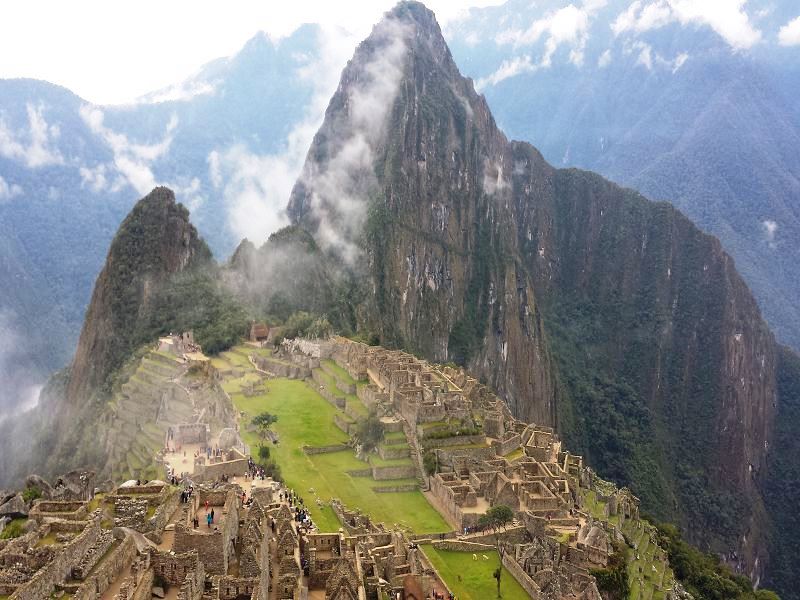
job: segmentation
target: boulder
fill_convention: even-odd
[[[241,441],[238,433],[233,428],[225,428],[219,433],[218,446],[224,451],[241,444]]]
[[[28,507],[21,495],[17,494],[0,506],[0,517],[6,516],[12,518],[24,518],[28,516]]]
[[[52,490],[50,484],[40,476],[35,474],[31,474],[25,479],[25,488],[36,488],[40,490],[43,499],[50,499]]]
[[[158,586],[154,586],[151,591],[154,598],[158,598],[161,599],[165,598],[165,592],[163,588]]]

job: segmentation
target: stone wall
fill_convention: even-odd
[[[521,436],[517,433],[512,435],[507,435],[502,441],[498,440],[494,440],[492,443],[492,447],[497,454],[501,456],[504,456],[510,453],[519,447],[521,443]]]
[[[279,377],[285,377],[291,379],[305,379],[311,375],[311,370],[306,367],[277,360],[266,357],[254,356],[252,358],[259,369],[275,375]]]
[[[321,366],[324,371],[330,376],[334,378],[337,388],[346,394],[356,394],[357,390],[357,387],[355,383],[350,383],[342,379],[338,373],[328,363],[322,363]]]
[[[250,578],[235,578],[226,576],[219,579],[219,600],[234,600],[239,597],[246,596],[252,597],[253,593],[259,585],[259,580]]]
[[[423,438],[423,443],[426,448],[445,448],[450,446],[473,445],[482,444],[486,441],[485,436],[481,435],[455,436],[444,438]]]
[[[202,571],[203,567],[196,551],[191,551],[183,553],[174,553],[151,551],[151,565],[156,576],[171,586],[182,586],[187,577],[193,577],[198,570]]]
[[[346,444],[333,444],[335,445],[321,446],[303,446],[303,452],[308,455],[312,455],[330,453],[337,452],[350,449]]]
[[[172,515],[178,507],[180,502],[180,497],[177,489],[171,489],[163,503],[157,508],[155,513],[150,522],[154,539],[157,543],[161,543],[161,538],[163,531]]]
[[[136,546],[131,535],[127,535],[86,581],[84,581],[73,596],[73,600],[93,600],[99,597],[133,561],[136,554]]]
[[[203,465],[195,471],[194,479],[198,481],[216,481],[221,479],[223,475],[228,476],[243,476],[248,470],[248,462],[246,458],[238,459],[207,464]]]
[[[384,466],[380,467],[376,466],[372,466],[372,477],[377,481],[383,480],[415,478],[417,474],[416,467],[412,464],[401,466]]]
[[[210,532],[203,530],[196,531],[188,528],[183,525],[176,525],[175,532],[174,548],[175,552],[188,552],[195,549],[201,557],[206,571],[213,575],[223,575],[227,573],[229,557],[233,554],[233,544],[238,532],[239,508],[240,500],[234,491],[202,491],[197,495],[201,505],[208,499],[211,506],[218,507],[222,504],[221,498],[225,498],[222,513],[224,515],[222,527]]]
[[[174,434],[175,443],[180,444],[191,444],[193,443],[206,444],[208,440],[209,427],[204,423],[182,423],[172,427]]]
[[[50,562],[36,572],[30,581],[17,588],[15,592],[11,595],[9,600],[40,600],[44,598],[49,598],[57,583],[61,583],[70,576],[72,568],[96,542],[100,529],[98,520],[92,520],[84,531],[62,548]]]
[[[479,543],[468,541],[453,539],[455,540],[435,541],[432,544],[435,549],[442,550],[477,553],[483,551],[490,550],[494,550],[496,547],[490,544]]]
[[[72,567],[71,572],[72,579],[79,580],[84,580],[99,561],[110,548],[115,539],[110,531],[100,529],[96,541],[87,551],[76,565]]]
[[[405,458],[410,456],[410,447],[406,444],[382,444],[378,446],[378,453],[381,458],[385,460],[389,460]]]
[[[352,422],[346,420],[338,414],[334,414],[334,424],[341,430],[345,433],[350,434],[352,429],[357,425]]]
[[[330,403],[339,409],[346,410],[346,401],[344,397],[335,393],[328,387],[327,382],[322,377],[319,372],[320,371],[313,371],[311,376],[315,384],[312,388]]]
[[[407,484],[384,486],[375,486],[371,489],[377,493],[391,493],[402,492],[417,491],[420,489],[418,484],[414,483],[415,484]]]
[[[30,517],[36,519],[40,524],[49,518],[53,518],[77,521],[85,519],[87,512],[86,503],[82,501],[56,501],[38,500],[34,504],[29,513]]]
[[[534,600],[538,600],[542,597],[540,588],[533,580],[511,556],[504,554],[501,558],[502,564],[511,574],[523,588]]]

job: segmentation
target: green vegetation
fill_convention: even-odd
[[[298,311],[291,314],[280,329],[280,335],[276,338],[275,343],[278,344],[285,338],[292,339],[298,337],[321,338],[326,338],[333,334],[333,328],[325,315],[321,316],[302,311]]]
[[[358,428],[355,436],[358,441],[363,447],[366,452],[376,448],[383,438],[384,433],[382,424],[374,408],[370,412],[367,417],[358,422]]]
[[[496,581],[494,573],[499,563],[499,554],[495,551],[480,551],[477,561],[473,560],[473,554],[469,552],[464,552],[437,550],[428,544],[420,546],[458,600],[486,600],[497,596]],[[501,595],[504,600],[528,600],[529,596],[506,569],[502,567],[501,576]],[[488,556],[489,560],[483,560],[482,555]]]
[[[354,477],[347,472],[369,470],[369,465],[357,459],[352,449],[312,455],[303,452],[303,446],[318,447],[347,443],[349,436],[334,425],[334,415],[345,416],[304,382],[280,378],[269,381],[269,391],[260,395],[245,397],[240,388],[246,377],[235,379],[226,376],[223,385],[230,394],[238,410],[243,411],[247,420],[265,411],[279,418],[272,428],[279,438],[279,443],[271,447],[271,456],[280,467],[286,484],[302,496],[321,531],[336,531],[340,525],[329,507],[319,507],[314,500],[314,492],[324,502],[337,497],[350,509],[359,509],[373,518],[391,525],[397,523],[419,533],[432,533],[450,530],[449,526],[419,491],[407,492],[375,493],[375,487],[415,483],[411,480],[374,481],[371,477]],[[242,437],[254,448],[258,442],[257,433],[245,430]],[[229,352],[219,358],[225,360]]]
[[[471,257],[472,267],[464,301],[464,313],[451,329],[448,344],[448,358],[458,365],[465,366],[477,351],[481,344],[488,325],[489,309],[489,286],[492,274],[502,272],[503,259],[500,253],[500,246],[492,238],[492,222],[486,219],[476,219],[475,224],[475,233],[476,247]]]
[[[707,477],[711,469],[703,462],[711,456],[709,449],[713,435],[715,383],[710,379],[714,369],[712,351],[698,355],[690,388],[680,380],[686,370],[680,360],[682,353],[667,353],[662,388],[667,398],[673,388],[676,394],[692,398],[692,417],[671,413],[668,419],[659,416],[644,395],[651,382],[644,377],[651,369],[654,348],[658,348],[659,314],[650,314],[652,299],[645,293],[627,298],[616,294],[604,301],[563,298],[545,304],[543,309],[550,332],[549,338],[560,378],[559,427],[570,450],[584,455],[590,465],[610,480],[628,487],[642,499],[642,508],[659,520],[684,524],[691,522],[696,529],[708,532],[706,542],[711,547],[728,547],[736,542],[745,509],[742,497],[715,484]],[[624,355],[612,347],[618,341],[614,336],[621,323],[636,322],[637,340]],[[626,356],[623,364],[617,364],[612,357]]]
[[[26,488],[22,493],[23,500],[29,504],[34,500],[38,499],[42,497],[42,493],[40,489],[36,486],[32,486]]]
[[[267,412],[262,412],[254,417],[251,422],[256,428],[260,438],[261,438],[262,442],[266,441],[271,431],[271,426],[278,420],[277,416]]]
[[[797,567],[795,537],[787,532],[800,532],[800,487],[797,483],[800,479],[800,436],[800,358],[788,348],[779,346],[777,377],[777,412],[774,422],[774,437],[773,448],[778,448],[768,454],[768,478],[766,482],[764,498],[768,510],[773,519],[773,529],[771,538],[769,577],[764,584],[782,590],[800,590],[800,571]]]
[[[658,529],[659,545],[666,550],[671,565],[677,577],[697,600],[770,600],[777,599],[777,595],[769,590],[754,590],[751,582],[746,576],[735,574],[714,555],[703,553],[682,540],[677,528],[671,525],[660,525]]]
[[[438,463],[435,452],[431,451],[426,451],[423,456],[423,466],[425,470],[426,474],[430,476],[435,474],[438,469]]]
[[[25,533],[24,530],[27,518],[17,518],[19,519],[14,519],[9,522],[0,534],[0,539],[13,539],[21,536]]]
[[[596,578],[598,589],[606,600],[627,600],[631,593],[627,568],[627,564],[624,552],[620,546],[615,545],[614,551],[609,558],[608,565],[602,569],[593,569],[590,573]]]
[[[171,331],[193,331],[195,339],[202,347],[205,354],[215,355],[235,345],[245,332],[247,325],[247,315],[231,294],[219,284],[219,278],[216,266],[184,272],[172,277],[169,282],[160,289],[153,300],[148,326],[139,335],[140,342],[145,343]]]
[[[504,527],[512,521],[514,517],[514,513],[512,509],[505,505],[497,505],[488,509],[486,513],[479,518],[478,525],[482,527],[488,527],[495,528]]]

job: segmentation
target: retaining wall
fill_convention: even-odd
[[[72,568],[96,541],[100,530],[99,522],[95,520],[89,524],[84,531],[73,540],[67,543],[56,555],[52,561],[35,573],[31,580],[21,586],[10,596],[9,600],[39,600],[50,597],[57,583],[61,583],[70,576]]]

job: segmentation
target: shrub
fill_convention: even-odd
[[[28,519],[23,518],[21,519],[14,519],[8,524],[6,526],[0,534],[0,539],[11,539],[19,537],[24,534],[24,527]]]
[[[23,500],[28,504],[34,500],[41,498],[42,496],[41,490],[37,486],[32,486],[25,489],[22,493]]]

